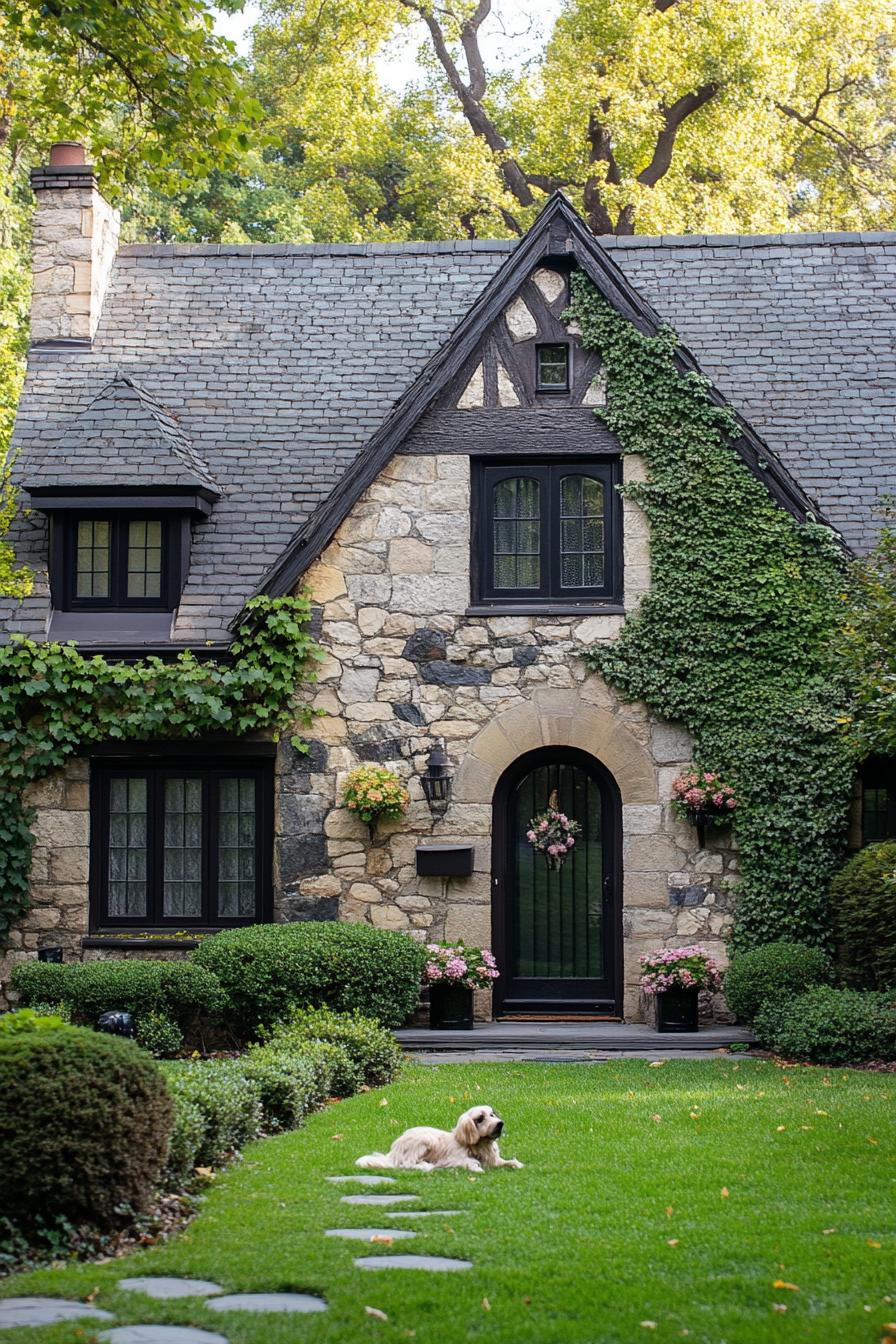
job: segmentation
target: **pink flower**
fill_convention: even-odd
[[[536,840],[536,834],[534,830],[529,830],[527,833],[527,839],[530,843],[534,843]]]
[[[566,845],[567,849],[571,848],[575,843],[575,836],[568,836],[566,840]]]
[[[718,807],[721,807],[723,805],[724,799],[722,792],[715,792],[712,797],[713,804]]]
[[[734,809],[736,806],[736,802],[734,798],[730,797],[727,801],[726,805],[728,809]]]
[[[543,832],[548,829],[548,822],[544,819],[539,825],[539,831]]]
[[[559,851],[559,845],[553,844],[548,846],[547,852],[554,857]]]

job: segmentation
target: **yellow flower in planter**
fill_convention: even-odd
[[[357,768],[350,773],[343,786],[342,801],[345,807],[360,817],[372,830],[380,819],[397,820],[403,816],[410,802],[409,791],[394,772],[385,768],[366,764]]]

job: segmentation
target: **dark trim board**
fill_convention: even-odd
[[[652,307],[640,296],[561,193],[552,196],[525,237],[488,284],[445,343],[402,396],[324,502],[302,526],[255,592],[275,596],[289,594],[310,564],[316,560],[355,503],[371,485],[435,399],[458,376],[485,331],[496,320],[538,262],[551,258],[575,261],[615,309],[645,335],[656,335],[665,325]],[[740,435],[733,445],[751,472],[764,483],[772,497],[801,522],[813,519],[825,522],[818,509],[749,423],[734,411]],[[674,359],[681,372],[699,372],[697,361],[687,349],[679,345]],[[708,392],[715,405],[729,407],[727,399],[711,384]],[[234,627],[247,619],[244,611],[233,622]]]
[[[399,455],[454,454],[496,455],[559,454],[619,455],[621,451],[617,438],[600,421],[592,408],[572,407],[554,407],[547,409],[529,410],[521,408],[469,410],[464,411],[429,409],[397,450]]]

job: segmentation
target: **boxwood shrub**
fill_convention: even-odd
[[[3,1213],[14,1223],[26,1227],[61,1217],[109,1230],[127,1219],[126,1211],[146,1208],[164,1166],[173,1117],[172,1102],[157,1064],[133,1042],[75,1027],[62,1027],[5,1033],[0,1038],[0,1151],[2,1155]]]
[[[299,1051],[308,1040],[326,1041],[342,1046],[362,1072],[363,1080],[369,1086],[381,1085],[392,1080],[398,1071],[402,1056],[401,1050],[391,1033],[373,1020],[357,1013],[337,1014],[326,1008],[313,1009],[296,1009],[289,1019],[275,1027],[269,1037],[272,1047],[285,1046]]]
[[[831,891],[831,911],[834,923],[838,965],[848,983],[858,988],[896,989],[896,842],[882,842],[866,846],[851,857],[833,880]]]
[[[740,1021],[750,1024],[767,1001],[783,1001],[814,986],[827,983],[833,978],[830,960],[821,949],[802,944],[781,941],[768,944],[737,955],[725,973],[724,992],[728,1006]]]
[[[172,1061],[161,1066],[170,1091],[178,1108],[184,1100],[201,1113],[205,1125],[194,1156],[193,1165],[212,1166],[221,1162],[259,1134],[262,1128],[261,1091],[242,1072],[239,1060],[212,1059],[193,1061]]]
[[[267,1130],[290,1129],[300,1125],[306,1112],[320,1100],[316,1093],[314,1065],[298,1051],[294,1052],[284,1049],[273,1049],[267,1046],[253,1046],[237,1061],[242,1073],[258,1092],[262,1109],[264,1126]]]
[[[193,955],[194,962],[218,976],[226,997],[226,1017],[232,1029],[251,1037],[261,1024],[269,1026],[288,1015],[295,1006],[328,1006],[339,1011],[359,1010],[388,1027],[399,1027],[416,1008],[425,954],[423,947],[404,934],[360,925],[335,922],[305,922],[281,925],[261,925],[228,930],[204,941]]]
[[[92,1026],[101,1013],[112,1010],[124,1010],[133,1013],[139,1025],[140,1019],[151,1014],[160,1015],[187,1031],[200,1018],[214,1018],[221,1010],[224,1000],[221,987],[206,967],[187,961],[159,961],[136,959],[64,964],[23,963],[14,970],[11,983],[27,1006],[36,1001],[60,1001],[67,1005],[76,1021]]]
[[[789,1059],[825,1064],[843,1064],[896,1059],[896,1010],[893,996],[879,993],[836,989],[829,986],[817,986],[805,993],[777,1002],[769,1002],[758,1012],[753,1028],[760,1044]]]

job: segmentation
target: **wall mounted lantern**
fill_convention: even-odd
[[[442,744],[438,742],[429,753],[425,772],[421,776],[421,782],[431,813],[442,813],[447,810],[451,799],[453,778],[448,757]]]

